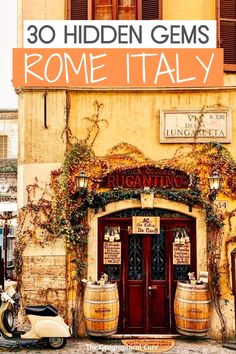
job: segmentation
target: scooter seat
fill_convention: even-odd
[[[27,315],[44,316],[49,316],[54,317],[58,316],[58,310],[51,305],[46,305],[48,306],[26,306],[25,311]]]

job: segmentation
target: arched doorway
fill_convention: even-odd
[[[98,219],[98,277],[103,272],[107,273],[110,279],[117,282],[118,286],[120,303],[119,330],[120,333],[171,333],[175,332],[175,328],[173,308],[174,296],[177,280],[188,280],[188,272],[196,272],[197,267],[196,260],[196,224],[195,219],[184,214],[168,210],[155,208],[150,210],[138,208],[133,208],[113,213]],[[132,234],[132,216],[160,216],[160,234]],[[120,260],[116,261],[117,264],[105,264],[104,248],[108,245],[104,236],[113,231],[120,234],[120,240],[116,241],[119,245],[121,252]],[[177,238],[182,238],[189,237],[189,261],[176,264],[176,260],[173,260],[173,244]]]

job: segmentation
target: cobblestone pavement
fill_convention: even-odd
[[[81,354],[85,353],[96,354],[138,354],[141,352],[131,350],[123,345],[120,340],[108,339],[82,339],[77,341],[70,339],[62,350],[53,350],[47,349],[46,345],[43,341],[36,343],[26,341],[22,342],[8,341],[0,337],[0,353],[7,353],[32,354],[30,353],[41,354],[57,353],[64,354],[74,354],[76,353]],[[171,354],[190,354],[194,353],[217,354],[232,354],[236,351],[224,348],[223,348],[221,344],[210,340],[197,340],[181,339],[177,338],[175,347],[166,353]]]

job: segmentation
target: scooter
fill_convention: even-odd
[[[38,340],[44,338],[46,339],[49,348],[54,349],[60,349],[64,347],[67,341],[67,338],[71,336],[71,332],[70,328],[64,321],[62,317],[58,315],[58,310],[51,305],[43,306],[26,306],[25,310],[26,314],[30,321],[31,325],[31,329],[27,332],[21,332],[14,329],[14,321],[13,308],[14,300],[6,292],[2,292],[0,299],[0,330],[2,334],[5,339],[16,340]]]

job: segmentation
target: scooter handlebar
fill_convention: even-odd
[[[1,295],[1,301],[4,302],[8,302],[12,304],[14,304],[14,300],[5,292],[2,292]]]

